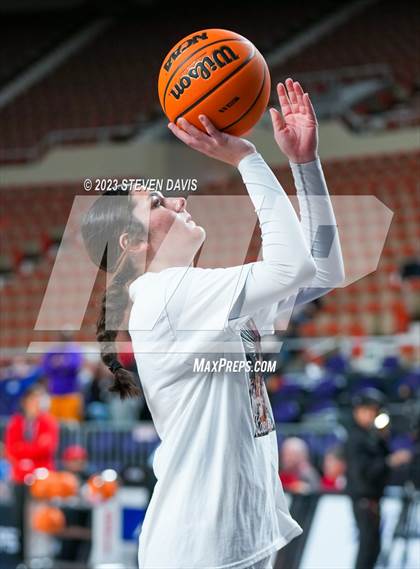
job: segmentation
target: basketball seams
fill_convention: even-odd
[[[202,45],[191,35],[186,37],[181,43],[173,48],[171,55],[167,58],[171,63],[166,70],[163,63],[159,77],[159,96],[162,107],[171,122],[176,123],[181,116],[187,118],[200,129],[198,118],[200,112],[208,115],[222,132],[239,135],[251,129],[258,121],[266,109],[270,95],[270,72],[264,58],[255,45],[246,38],[230,31],[215,29],[206,31],[208,44]],[[230,33],[235,37],[225,37]],[[187,55],[189,49],[194,50]]]
[[[222,128],[221,129],[222,132],[225,132],[230,128],[242,120],[255,106],[259,100],[264,89],[267,77],[267,67],[268,66],[264,65],[264,73],[262,83],[259,91],[255,99],[252,103],[244,113],[234,121],[228,125]]]
[[[236,42],[247,43],[255,50],[255,46],[245,38],[228,38],[219,39],[200,47],[192,53],[185,59],[181,62],[178,65],[173,71],[171,75],[166,84],[165,90],[162,98],[163,100],[162,104],[164,112],[166,112],[166,100],[167,92],[172,80],[175,75],[179,70],[185,64],[194,56],[204,49],[222,42]]]
[[[222,85],[228,81],[249,64],[254,58],[257,51],[255,47],[251,44],[253,49],[253,53],[249,54],[248,58],[244,61],[234,70],[227,76],[223,79],[216,85],[210,89],[207,93],[203,95],[198,99],[191,105],[185,109],[179,114],[176,117],[173,122],[176,123],[176,121],[194,108],[220,87]]]

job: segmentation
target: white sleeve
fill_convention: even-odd
[[[307,303],[326,294],[335,287],[343,283],[345,277],[343,260],[337,224],[320,160],[318,158],[312,162],[301,164],[290,163],[297,193],[303,234],[316,266],[316,273],[309,286],[301,288],[297,293],[279,302],[276,308],[269,313],[264,324],[268,333],[273,330],[270,320],[282,315],[283,325],[286,325],[292,313],[294,306]]]
[[[344,282],[344,266],[337,225],[331,201],[322,168],[319,158],[311,162],[303,164],[290,163],[297,192],[301,219],[301,224],[305,239],[311,251],[316,267],[316,273],[309,287],[326,289],[324,293]]]
[[[229,320],[241,319],[254,315],[264,308],[271,312],[274,305],[296,293],[302,287],[309,286],[315,275],[315,265],[298,218],[288,197],[277,179],[260,154],[255,153],[246,157],[239,163],[238,167],[258,216],[262,238],[262,261],[252,263],[243,287],[229,315]]]
[[[269,167],[257,152],[244,158],[238,166],[259,219],[262,236],[262,261],[224,269],[204,269],[191,267],[167,270],[168,283],[164,307],[174,334],[193,332],[210,332],[214,337],[228,329],[237,330],[250,318],[254,318],[257,327],[275,315],[273,311],[281,300],[288,298],[313,280],[315,273],[315,266],[297,216],[288,197]]]

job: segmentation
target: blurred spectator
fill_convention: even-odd
[[[0,441],[0,499],[8,498],[10,495],[10,490],[9,485],[11,470],[9,461],[5,457],[5,449],[4,444]]]
[[[10,465],[9,461],[5,458],[5,448],[4,443],[0,442],[0,483],[4,483],[9,481],[10,479]]]
[[[99,361],[94,368],[92,379],[86,386],[84,393],[85,405],[85,418],[88,420],[108,420],[110,416],[109,406],[110,394],[108,390],[111,384],[111,376],[103,362]]]
[[[399,282],[403,295],[405,306],[411,322],[420,322],[420,296],[419,292],[420,288],[420,255],[414,255],[405,260],[400,267],[399,274]]]
[[[325,370],[334,374],[340,374],[342,375],[349,371],[349,361],[347,357],[341,352],[339,348],[335,348],[326,359],[325,364]]]
[[[318,474],[310,462],[307,444],[301,439],[297,437],[290,437],[283,442],[280,453],[280,477],[285,491],[304,494],[318,491],[320,482]]]
[[[18,355],[12,358],[11,364],[0,369],[0,415],[5,416],[11,415],[17,411],[20,399],[25,390],[32,385],[38,382],[42,376],[42,372],[37,364],[26,355]]]
[[[60,336],[61,344],[53,349],[45,355],[42,364],[43,371],[48,380],[48,389],[51,396],[51,414],[60,420],[66,420],[81,421],[83,416],[83,399],[79,387],[79,380],[78,376],[83,364],[83,357],[80,349],[78,345],[72,341],[72,334],[68,332],[61,332]]]
[[[356,395],[353,402],[353,423],[350,429],[346,447],[347,469],[347,489],[352,499],[354,516],[359,530],[359,549],[354,569],[373,569],[380,551],[380,502],[391,467],[397,467],[410,461],[411,455],[409,451],[402,449],[391,454],[385,439],[386,430],[381,431],[375,427],[375,421],[383,405],[383,395],[377,390],[369,387]]]
[[[85,448],[79,445],[71,445],[64,450],[61,457],[62,465],[64,470],[72,473],[78,477],[80,481],[85,481],[89,478],[88,467],[88,456],[87,452]]]
[[[91,509],[82,503],[73,504],[61,507],[67,523],[65,529],[58,537],[56,559],[63,561],[80,562],[86,567],[91,549]],[[88,469],[88,455],[86,449],[79,445],[71,445],[64,450],[61,457],[62,466],[65,471],[70,472],[76,476],[81,484],[87,482],[89,476]]]
[[[344,489],[346,482],[345,474],[346,470],[346,463],[344,453],[344,449],[338,446],[328,449],[324,456],[322,470],[323,474],[321,478],[321,490],[328,492],[340,491]]]
[[[46,412],[48,407],[48,396],[43,387],[38,384],[29,388],[23,395],[21,399],[21,411],[11,417],[6,428],[5,438],[6,454],[11,463],[13,481],[17,483],[23,483],[25,476],[37,468],[44,467],[48,469],[54,469],[54,462],[53,458],[58,444],[58,426],[54,418]]]
[[[25,552],[24,536],[26,491],[24,481],[26,476],[38,468],[44,467],[48,469],[54,469],[54,456],[58,443],[58,426],[56,420],[46,412],[48,405],[48,396],[42,386],[34,385],[27,389],[20,401],[21,411],[11,417],[6,428],[5,439],[6,455],[11,464],[11,476],[14,483],[14,497],[16,520],[16,525],[20,529],[21,541],[21,551]]]

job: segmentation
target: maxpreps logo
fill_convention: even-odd
[[[207,80],[211,77],[212,73],[218,69],[239,59],[239,57],[229,46],[223,45],[220,48],[214,49],[211,56],[206,56],[197,62],[194,66],[190,68],[187,74],[183,75],[170,91],[170,93],[175,99],[179,100],[185,90],[189,88],[193,79],[202,79]]]
[[[203,33],[195,35],[181,43],[170,55],[168,59],[164,64],[164,68],[168,73],[173,63],[181,54],[183,52],[189,48],[190,46],[195,44],[201,40],[205,40],[208,39],[207,33],[203,31]]]

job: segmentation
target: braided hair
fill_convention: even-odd
[[[82,236],[89,255],[93,262],[103,270],[114,274],[112,281],[103,294],[99,316],[97,321],[96,336],[97,340],[100,344],[101,359],[114,376],[114,381],[109,390],[120,395],[121,399],[140,395],[140,390],[132,374],[124,368],[118,359],[115,343],[120,325],[122,324],[129,301],[128,285],[138,276],[137,271],[127,252],[128,248],[121,252],[120,236],[126,232],[129,244],[136,244],[146,239],[146,232],[144,226],[133,214],[134,205],[130,193],[119,186],[116,190],[109,190],[96,200],[86,214],[82,223]],[[117,200],[109,198],[118,196]]]

